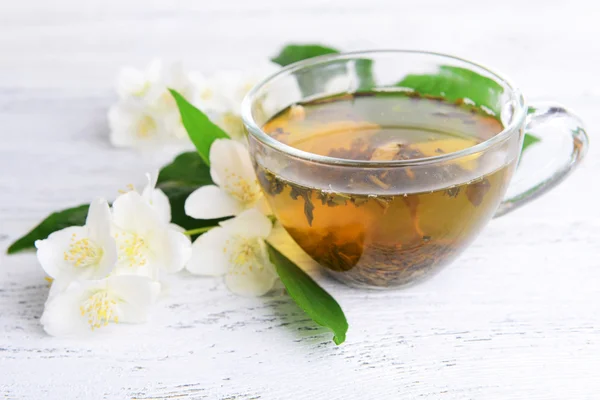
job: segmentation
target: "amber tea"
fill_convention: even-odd
[[[379,287],[404,285],[431,274],[454,259],[472,240],[494,213],[504,193],[514,166],[514,159],[498,164],[481,153],[426,167],[406,165],[384,169],[370,167],[367,162],[364,168],[346,168],[342,165],[324,176],[322,171],[311,174],[311,165],[283,165],[277,170],[269,170],[257,163],[258,176],[268,199],[279,220],[302,248],[337,278],[350,284]],[[439,156],[463,150],[489,139],[504,129],[498,117],[481,109],[462,103],[452,103],[440,98],[426,98],[403,92],[372,93],[328,97],[292,106],[270,119],[262,128],[268,135],[294,148],[315,154],[345,160],[358,160],[376,162],[407,161]]]

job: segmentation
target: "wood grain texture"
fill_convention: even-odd
[[[531,205],[492,222],[464,256],[430,281],[404,291],[378,292],[352,290],[313,273],[344,307],[350,324],[347,343],[336,348],[326,331],[316,327],[280,291],[260,300],[232,296],[219,281],[181,274],[170,279],[168,295],[156,306],[151,323],[103,330],[91,340],[63,340],[46,336],[38,323],[48,289],[33,254],[0,257],[0,396],[11,399],[380,399],[597,399],[600,386],[600,267],[599,150],[593,145],[584,165],[560,187]],[[339,0],[172,1],[120,0],[89,1],[59,0],[50,2],[23,0],[0,2],[0,251],[54,209],[79,204],[98,196],[112,197],[128,183],[143,183],[143,173],[162,164],[171,154],[141,154],[112,148],[107,140],[106,109],[115,100],[112,87],[118,67],[128,64],[143,65],[155,56],[183,60],[190,66],[208,72],[221,68],[240,68],[274,54],[285,41],[320,41],[342,48],[413,48],[443,51],[494,66],[517,82],[529,99],[559,100],[577,111],[587,123],[594,143],[600,105],[598,70],[600,63],[600,8],[589,1],[508,1],[490,4],[480,1],[450,2],[441,0],[420,2]]]

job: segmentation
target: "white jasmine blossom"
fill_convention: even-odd
[[[108,114],[108,120],[110,128],[110,139],[112,144],[117,147],[145,147],[156,146],[172,139],[164,122],[159,115],[154,114],[152,110],[147,108],[145,104],[138,102],[124,100],[111,107]]]
[[[97,200],[91,203],[85,226],[73,226],[53,233],[46,239],[35,242],[38,258],[43,268],[50,277],[51,285],[41,322],[47,333],[57,336],[79,335],[113,323],[122,322],[142,322],[146,320],[149,307],[154,303],[162,286],[157,282],[160,271],[175,272],[183,268],[191,256],[191,242],[181,228],[170,223],[171,215],[169,200],[163,192],[156,188],[157,173],[147,175],[148,183],[139,194],[132,185],[116,199],[111,210],[105,200]]]
[[[112,323],[141,323],[147,320],[149,307],[156,301],[161,285],[145,277],[137,276],[112,276],[105,279],[72,282],[63,290],[54,294],[48,301],[40,321],[47,333],[54,336],[78,336],[86,334]]]
[[[99,199],[91,202],[85,226],[73,226],[52,233],[47,239],[36,241],[37,257],[42,267],[48,275],[56,281],[69,282],[73,280],[98,279],[108,276],[112,271],[117,260],[117,250],[115,241],[111,235],[111,216],[108,204],[105,200]]]
[[[238,214],[247,209],[255,207],[263,207],[264,199],[247,149],[243,144],[229,139],[216,139],[210,148],[209,159],[211,164],[210,169],[212,180],[217,185],[209,185],[201,187],[193,192],[185,201],[185,214],[197,219],[207,219],[220,218]]]
[[[135,147],[154,146],[167,143],[189,143],[188,137],[182,122],[177,106],[168,89],[175,89],[189,101],[193,103],[197,101],[198,88],[180,63],[176,63],[165,67],[160,60],[154,60],[146,70],[139,70],[129,67],[123,68],[118,78],[117,89],[120,98],[116,105],[111,107],[108,114],[111,142],[118,147]]]
[[[268,62],[247,71],[220,71],[208,78],[197,80],[199,88],[198,105],[201,110],[209,114],[212,120],[232,137],[233,139],[238,140],[245,138],[245,132],[241,117],[241,104],[244,97],[249,92],[251,88],[270,75],[276,72],[281,67],[273,63]]]
[[[160,270],[168,272],[176,272],[182,269],[191,255],[191,246],[189,238],[182,233],[171,228],[157,212],[140,194],[133,190],[119,196],[113,204],[113,211],[114,237],[117,243],[118,255],[116,273],[120,275],[141,275],[156,279]]]
[[[131,97],[143,98],[145,96],[158,84],[161,79],[161,75],[163,68],[162,61],[158,59],[153,59],[145,70],[139,70],[133,67],[127,66],[122,68],[119,73],[117,79],[117,93],[121,99],[127,99]]]
[[[252,209],[243,212],[237,217],[221,223],[219,227],[215,227],[198,238],[192,246],[192,256],[187,265],[187,269],[194,274],[216,276],[225,275],[225,282],[228,288],[234,293],[245,296],[262,296],[272,289],[277,277],[274,265],[271,263],[265,241],[271,232],[272,226],[271,221],[257,210]]]

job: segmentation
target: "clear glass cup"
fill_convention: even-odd
[[[507,79],[485,67],[456,57],[428,52],[390,50],[360,52],[317,57],[288,66],[253,88],[242,104],[242,117],[248,133],[249,147],[259,178],[275,215],[299,245],[337,279],[352,286],[374,288],[390,288],[408,285],[430,276],[453,261],[474,239],[491,218],[502,215],[536,198],[561,182],[583,158],[588,147],[588,138],[580,120],[562,106],[551,103],[527,104],[519,90]],[[261,128],[270,118],[291,105],[336,94],[393,90],[420,91],[477,105],[498,117],[505,129],[486,141],[457,152],[418,159],[387,161],[347,160],[309,153],[289,146],[267,135]],[[420,212],[432,218],[428,230],[417,244],[406,244],[400,230],[395,243],[389,243],[390,232],[382,232],[385,225],[395,221],[400,225],[407,222],[395,214],[381,214],[381,222],[362,227],[359,246],[349,238],[353,248],[350,262],[341,267],[335,259],[348,258],[339,242],[319,238],[341,237],[350,224],[361,224],[355,217],[361,204],[349,200],[340,211],[320,211],[301,227],[286,215],[285,205],[276,197],[284,195],[272,191],[266,173],[302,189],[292,196],[299,205],[318,200],[315,196],[327,193],[386,201],[405,195],[410,198],[433,192],[446,193],[449,203],[461,187],[468,194],[482,190],[488,198],[479,208],[466,208],[445,221],[444,204],[429,202],[425,196],[419,205],[406,204],[407,210]],[[477,160],[475,168],[454,168],[459,172],[440,180],[415,179],[393,189],[378,187],[350,187],[344,182],[330,177],[405,171],[418,176],[435,176],[439,169],[462,165]],[[525,133],[533,134],[542,140],[521,155]],[[411,85],[415,76],[420,76],[417,86]],[[448,231],[460,232],[453,237]]]

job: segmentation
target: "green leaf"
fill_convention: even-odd
[[[484,106],[488,108],[498,115],[500,114],[501,96],[503,92],[502,86],[493,80],[468,69],[452,66],[440,66],[437,74],[414,74],[408,75],[401,81],[396,84],[396,86],[412,89],[419,94],[440,97],[442,97],[450,101],[455,101],[459,99],[470,99],[479,107]],[[526,133],[523,142],[522,151],[524,151],[530,146],[540,141],[538,137]],[[529,107],[528,114],[535,112],[535,108]]]
[[[213,184],[210,174],[210,170],[197,152],[187,152],[179,155],[169,164],[165,166],[160,170],[157,183],[159,185],[166,182],[182,182],[196,187]]]
[[[285,66],[306,59],[322,55],[339,53],[339,51],[333,48],[315,44],[292,44],[284,47],[277,56],[270,60],[282,66]]]
[[[522,150],[523,153],[527,148],[536,143],[541,141],[541,139],[531,134],[527,133],[525,133],[523,141]]]
[[[373,61],[370,59],[357,59],[355,63],[355,70],[358,76],[359,80],[359,84],[357,90],[359,92],[372,90],[376,85],[372,70]]]
[[[345,316],[341,308],[334,298],[330,295],[322,288],[308,275],[301,269],[281,253],[268,243],[268,248],[271,260],[275,266],[278,274],[285,287],[292,298],[304,312],[310,316],[316,323],[329,329],[334,333],[333,341],[338,345],[345,341],[348,328],[348,324]]]
[[[205,114],[190,103],[180,94],[173,89],[169,89],[177,104],[182,120],[182,122],[191,140],[195,146],[200,156],[206,165],[210,165],[209,156],[210,147],[215,140],[221,138],[229,138],[226,132],[211,121]]]
[[[455,101],[459,99],[470,99],[479,107],[484,106],[488,108],[499,115],[501,102],[500,100],[503,92],[502,86],[493,80],[468,69],[452,66],[443,65],[439,67],[438,73],[432,74],[414,74],[408,75],[402,80],[395,85],[397,86],[412,89],[418,93],[431,96],[442,97],[450,101]]]
[[[55,212],[50,215],[28,233],[16,241],[8,248],[7,253],[12,254],[25,250],[33,249],[35,241],[45,239],[52,233],[70,226],[81,226],[85,225],[89,205],[81,205],[79,206]]]

